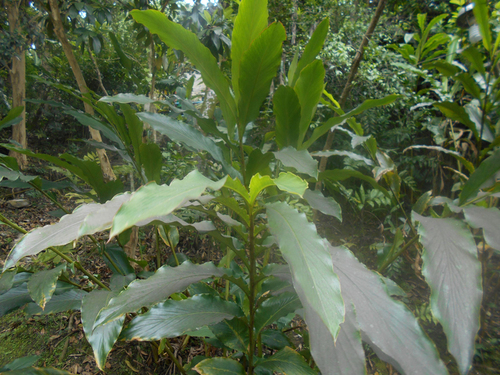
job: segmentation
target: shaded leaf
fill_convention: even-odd
[[[26,306],[25,311],[28,315],[42,315],[51,314],[73,310],[80,310],[83,297],[88,293],[82,290],[78,289],[73,289],[68,291],[61,294],[55,295],[47,302],[43,311],[39,306],[34,303],[30,303]]]
[[[0,296],[9,290],[10,290],[13,285],[15,276],[16,276],[16,272],[15,270],[11,270],[3,273],[0,277]]]
[[[137,311],[142,307],[149,307],[165,300],[172,294],[177,292],[181,292],[191,284],[213,276],[220,277],[226,273],[224,269],[218,268],[211,263],[206,263],[202,265],[195,265],[189,262],[184,262],[180,266],[176,267],[163,266],[156,271],[154,275],[144,280],[136,280],[129,284],[128,288],[116,297],[112,298],[108,305],[101,311],[96,321],[96,327],[100,325],[122,317],[125,313]]]
[[[226,358],[211,358],[204,360],[194,367],[197,372],[202,375],[222,375],[220,374],[229,375],[245,375],[246,373],[242,365],[238,362],[232,359]]]
[[[233,318],[232,320],[224,320],[217,324],[213,325],[209,327],[215,336],[226,346],[234,350],[245,352],[247,351],[249,343],[249,329],[247,325],[241,319],[237,318]]]
[[[374,188],[381,191],[385,195],[390,198],[392,197],[387,190],[378,184],[374,178],[367,176],[360,172],[352,170],[344,169],[336,169],[332,170],[328,170],[324,172],[320,173],[319,179],[321,180],[325,179],[329,179],[333,181],[342,181],[349,178],[354,177],[365,181],[369,183]]]
[[[16,287],[11,288],[6,292],[0,295],[0,317],[5,315],[12,311],[17,309],[32,301],[27,288],[27,283],[25,282],[20,285]]]
[[[193,331],[204,326],[218,323],[224,319],[230,319],[236,316],[242,316],[243,314],[240,308],[235,303],[223,300],[219,297],[205,294],[200,295],[195,295],[191,298],[179,301],[169,300],[153,307],[147,312],[134,318],[121,335],[128,340],[151,341],[180,336],[189,331]]]
[[[291,146],[296,148],[298,146],[300,127],[301,106],[295,90],[291,87],[281,85],[275,92],[273,96],[273,110],[276,121],[275,133],[276,131],[276,142],[280,148]]]
[[[287,347],[258,363],[256,370],[259,368],[264,368],[276,373],[280,373],[288,375],[313,375],[318,373],[310,368],[308,364],[302,356],[291,348]]]
[[[475,124],[471,120],[469,116],[463,107],[458,104],[454,102],[441,102],[432,104],[437,108],[447,117],[455,121],[457,121],[468,127],[473,133],[477,141],[479,138]]]
[[[468,199],[476,195],[481,186],[500,170],[500,149],[497,149],[491,156],[484,160],[470,177],[463,187],[462,191],[459,197],[459,204],[461,205],[465,203]]]
[[[304,194],[304,198],[309,204],[312,208],[318,210],[324,214],[336,217],[338,220],[342,221],[342,213],[341,206],[331,197],[326,197],[319,191],[314,191],[307,189]]]
[[[160,184],[160,176],[163,163],[162,162],[162,153],[158,145],[154,143],[144,144],[144,143],[140,145],[140,158],[142,165],[144,169],[144,173],[149,181],[155,181]]]
[[[62,272],[66,269],[66,264],[64,263],[51,270],[35,272],[28,282],[27,287],[31,297],[43,310],[48,301],[51,299],[54,292],[56,288],[57,281]]]
[[[496,208],[486,208],[478,206],[466,206],[464,210],[465,219],[470,226],[474,228],[482,228],[484,237],[488,245],[500,252],[500,211]]]
[[[257,334],[266,326],[275,322],[280,318],[294,312],[300,308],[301,308],[300,300],[296,293],[292,292],[285,292],[268,299],[263,302],[256,311],[255,318],[255,324],[254,326]]]
[[[30,356],[26,356],[19,358],[18,358],[11,362],[0,368],[0,372],[2,373],[5,371],[9,371],[26,368],[31,366],[35,364],[41,357],[37,355],[32,355]]]
[[[339,325],[344,321],[344,303],[341,296],[339,280],[333,269],[326,241],[319,236],[314,225],[308,222],[304,214],[300,214],[294,209],[283,203],[274,203],[267,206],[268,224],[273,235],[277,238],[280,249],[292,272],[293,284],[299,295],[302,305],[311,307],[321,318],[333,338],[336,339],[339,332]]]
[[[111,299],[117,295],[117,292],[113,292],[104,290],[95,290],[83,297],[82,304],[82,308],[81,312],[83,328],[87,339],[93,350],[97,365],[103,372],[104,370],[107,356],[111,350],[118,337],[120,334],[125,317],[124,316],[118,319],[103,325],[99,326],[94,329],[94,324],[100,310],[106,306]]]
[[[286,347],[291,345],[290,341],[286,335],[280,331],[272,329],[268,329],[261,332],[261,336],[263,344],[272,349],[276,350],[280,350]]]
[[[476,333],[479,329],[479,315],[482,297],[482,288],[481,265],[477,257],[476,245],[472,235],[463,222],[453,219],[432,218],[424,217],[416,213],[412,213],[414,220],[419,222],[418,232],[425,250],[422,255],[423,263],[422,272],[431,289],[430,305],[434,316],[442,325],[447,337],[448,349],[457,361],[461,374],[467,373],[472,363]]]
[[[360,155],[356,153],[348,151],[331,150],[329,151],[323,151],[315,152],[311,155],[314,157],[320,157],[341,156],[346,156],[353,160],[362,161],[366,164],[370,166],[373,165],[373,161]],[[356,136],[354,134],[353,140],[354,142],[355,136],[359,140],[360,138],[364,138],[368,139],[370,137],[362,137]]]

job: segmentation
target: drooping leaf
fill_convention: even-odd
[[[128,259],[128,257],[124,250],[118,245],[111,245],[107,244],[103,250],[104,254],[103,259],[113,273],[114,274],[122,275],[126,275],[135,273],[135,272]],[[115,264],[119,268],[117,269],[115,268]],[[112,262],[109,260],[111,258]]]
[[[254,326],[257,334],[266,326],[275,322],[280,318],[296,311],[301,307],[300,301],[296,293],[292,292],[285,292],[268,299],[263,302],[256,311],[255,318],[255,324]]]
[[[249,338],[248,333],[249,329],[247,325],[239,318],[234,318],[230,320],[226,319],[217,324],[213,325],[209,327],[215,336],[226,346],[234,350],[245,352],[247,351],[249,343]]]
[[[500,211],[496,208],[486,208],[478,206],[466,206],[464,210],[465,219],[470,226],[474,228],[482,228],[484,237],[488,245],[500,252]]]
[[[461,374],[467,373],[472,363],[476,333],[479,329],[479,316],[482,297],[482,288],[481,265],[477,257],[476,245],[472,235],[463,222],[453,219],[429,218],[412,212],[414,220],[420,223],[418,230],[424,248],[422,272],[431,288],[430,304],[433,314],[440,322],[447,337],[448,349],[457,361]]]
[[[134,318],[121,335],[128,340],[151,341],[180,336],[189,331],[193,331],[204,326],[218,323],[224,319],[231,319],[235,316],[242,316],[243,314],[240,308],[235,303],[223,300],[219,297],[206,294],[195,295],[191,298],[179,301],[169,300],[153,307],[147,312]]]
[[[83,297],[82,304],[82,308],[81,312],[83,328],[87,339],[93,350],[97,365],[103,372],[107,357],[118,337],[120,334],[125,317],[123,316],[118,319],[103,325],[99,326],[94,329],[94,324],[100,310],[106,306],[111,299],[117,295],[117,292],[113,292],[104,290],[95,290]]]
[[[327,133],[332,127],[341,123],[346,120],[367,110],[375,107],[387,105],[392,103],[400,97],[400,95],[389,95],[381,99],[367,99],[360,105],[354,109],[344,114],[339,116],[333,117],[328,120],[322,125],[314,129],[312,136],[305,142],[298,147],[301,149],[306,149],[310,147],[315,141],[323,135]]]
[[[307,44],[294,72],[290,68],[289,75],[289,86],[294,87],[295,84],[302,70],[314,60],[322,48],[328,32],[329,24],[329,19],[325,18],[316,28]]]
[[[102,132],[102,134],[110,140],[114,142],[118,145],[120,149],[123,149],[124,147],[122,140],[118,137],[114,130],[107,124],[97,120],[91,116],[85,113],[74,110],[67,109],[63,112],[72,116],[81,124],[85,126],[89,126],[94,129]]]
[[[344,303],[340,291],[340,286],[338,278],[333,269],[326,241],[319,236],[314,225],[308,222],[304,214],[300,214],[294,209],[283,203],[274,203],[267,206],[268,224],[272,233],[277,239],[281,251],[292,271],[293,283],[299,295],[302,305],[311,307],[321,318],[333,338],[336,339],[339,332],[339,325],[344,321]]]
[[[189,262],[184,262],[180,266],[176,267],[163,266],[156,271],[154,275],[144,280],[136,280],[129,284],[128,288],[116,297],[112,298],[108,305],[102,310],[96,320],[95,327],[122,317],[126,313],[136,311],[143,307],[149,307],[165,300],[172,294],[177,292],[181,292],[191,284],[213,276],[220,277],[226,273],[224,269],[218,268],[211,263],[206,263],[202,265],[195,265]]]
[[[15,125],[18,123],[22,121],[22,119],[21,115],[24,110],[24,106],[20,106],[12,108],[7,115],[0,120],[0,130],[1,130],[7,127]]]
[[[312,177],[316,179],[318,178],[318,162],[314,160],[307,150],[297,150],[292,147],[286,147],[280,151],[274,152],[275,157],[282,162],[285,167],[291,167],[296,168],[297,172],[307,174]]]
[[[362,173],[358,171],[351,170],[345,169],[336,169],[332,170],[328,170],[324,172],[320,173],[319,178],[321,180],[325,179],[329,179],[333,181],[342,181],[349,178],[354,177],[365,181],[369,183],[374,188],[381,191],[385,195],[390,198],[392,197],[387,190],[377,183],[375,179]]]
[[[299,100],[295,91],[292,87],[286,86],[280,86],[275,92],[273,96],[273,110],[276,121],[276,141],[279,147],[282,148],[289,146],[297,148],[299,139],[301,109]]]
[[[196,170],[190,173],[182,180],[175,180],[169,185],[158,185],[153,182],[142,187],[136,191],[128,202],[124,203],[118,211],[114,219],[110,234],[111,237],[115,236],[120,233],[142,221],[159,216],[163,216],[167,215],[177,208],[181,206],[184,201],[200,197],[207,188],[218,190],[224,185],[226,178],[221,179],[217,182],[212,181],[204,176]]]
[[[301,117],[299,127],[299,144],[301,144],[309,127],[309,125],[316,111],[316,109],[324,89],[324,83],[325,71],[322,60],[315,60],[305,67],[301,72],[294,87],[296,93],[300,103],[301,111]]]
[[[345,248],[329,246],[335,269],[340,279],[342,294],[346,304],[353,304],[356,316],[362,335],[363,341],[367,342],[376,353],[379,358],[392,364],[399,371],[406,374],[447,374],[446,366],[440,361],[435,347],[422,330],[411,312],[401,303],[390,298],[385,285],[379,275],[369,270],[355,258],[353,254]]]
[[[167,16],[158,11],[152,10],[141,11],[133,10],[130,13],[135,20],[148,28],[150,32],[159,36],[161,40],[171,47],[184,52],[200,72],[205,84],[215,92],[219,100],[221,109],[230,134],[236,122],[236,105],[234,100],[230,93],[228,81],[219,68],[215,59],[209,49],[202,44],[194,33],[185,29],[180,25],[169,20]],[[234,40],[231,48],[234,50]]]
[[[426,149],[433,150],[445,153],[453,157],[464,165],[465,168],[471,173],[473,173],[475,169],[473,164],[461,155],[458,152],[446,149],[442,147],[436,146],[431,146],[415,145],[417,146],[412,146],[406,149],[405,151],[409,149]]]
[[[289,172],[281,172],[277,179],[272,180],[278,188],[283,191],[289,192],[289,193],[298,195],[302,197],[304,193],[308,186],[307,182],[294,174]]]
[[[22,369],[29,367],[35,364],[41,357],[38,355],[30,355],[32,356],[27,356],[15,359],[15,360],[7,364],[1,368],[0,369],[0,373],[3,373],[7,371],[11,371],[15,370]]]
[[[288,337],[282,332],[278,330],[272,329],[268,329],[261,332],[261,336],[263,344],[272,349],[276,350],[280,350],[292,345]]]
[[[301,355],[292,349],[288,347],[281,350],[275,354],[259,363],[256,367],[256,372],[258,368],[268,369],[274,373],[280,373],[288,375],[314,375],[318,373],[312,369]]]
[[[312,208],[318,210],[324,214],[336,217],[338,220],[342,221],[342,215],[341,206],[331,197],[326,197],[319,191],[314,191],[307,189],[304,194],[304,198],[309,204]]]
[[[20,259],[26,256],[35,255],[48,247],[64,245],[78,238],[78,230],[85,217],[99,207],[99,204],[92,203],[80,206],[72,212],[74,213],[63,216],[59,222],[55,224],[36,229],[24,235],[20,242],[12,249],[5,263],[4,270],[14,266]]]
[[[98,100],[101,102],[108,103],[118,103],[122,104],[135,103],[143,105],[158,102],[142,94],[138,95],[130,93],[121,93],[113,96],[104,96]]]
[[[252,43],[268,25],[268,17],[267,0],[256,0],[252,1],[246,0],[242,0],[239,6],[237,17],[235,18],[231,44],[231,59],[232,61],[231,70],[233,89],[236,96],[236,101],[239,102],[239,96],[240,92],[239,85],[241,61],[245,52],[249,49]]]
[[[463,107],[458,104],[454,102],[441,102],[439,103],[434,103],[434,106],[440,110],[445,116],[453,120],[461,123],[468,127],[473,133],[477,141],[479,138],[475,124],[471,121],[469,116]]]
[[[245,375],[246,373],[242,365],[238,362],[232,359],[228,358],[210,358],[202,361],[196,365],[194,369],[201,375],[222,375],[220,374],[229,375]]]
[[[42,310],[38,305],[34,303],[30,303],[26,306],[25,311],[28,315],[35,315],[40,314],[42,315],[51,314],[73,310],[81,310],[81,302],[84,296],[89,293],[79,289],[72,289],[68,291],[61,294],[55,295],[45,304],[45,308]]]
[[[30,295],[35,302],[43,309],[48,301],[50,301],[55,290],[58,278],[61,274],[66,268],[66,264],[64,263],[51,270],[43,271],[36,272],[30,279],[27,286],[29,291]]]
[[[3,272],[0,276],[0,295],[1,295],[10,290],[13,285],[16,272],[15,270],[11,270],[9,271]]]
[[[494,152],[491,156],[484,160],[470,177],[463,187],[462,191],[459,197],[459,204],[461,205],[465,203],[468,199],[476,195],[479,190],[483,184],[487,181],[495,174],[500,170],[500,149]]]
[[[250,122],[254,121],[259,115],[262,103],[269,93],[270,84],[276,73],[281,61],[282,50],[281,46],[286,37],[285,29],[281,23],[273,23],[258,36],[252,43],[249,49],[243,53],[240,65],[239,80],[238,84],[240,93],[238,103],[239,116],[238,120],[239,132],[242,138],[246,125]]]
[[[331,150],[329,151],[324,151],[314,152],[311,156],[318,157],[343,156],[346,156],[353,160],[362,161],[366,164],[370,166],[373,165],[373,161],[360,155],[354,152],[348,151],[335,150]]]

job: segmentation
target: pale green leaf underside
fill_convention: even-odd
[[[285,167],[291,167],[298,171],[297,172],[306,174],[316,179],[318,178],[318,162],[314,160],[307,150],[297,150],[292,147],[286,147],[284,149],[274,153],[275,157],[282,162]]]
[[[29,281],[27,285],[30,295],[35,302],[43,309],[48,301],[50,300],[56,288],[58,278],[61,274],[66,268],[66,264],[64,263],[55,268],[50,270],[35,272]]]

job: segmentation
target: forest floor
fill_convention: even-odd
[[[41,356],[35,366],[64,369],[72,373],[89,375],[102,373],[96,365],[91,348],[84,336],[79,312],[28,316],[21,309],[0,318],[0,367],[18,358],[29,355]],[[469,374],[500,374],[500,311],[499,274],[500,256],[494,255],[488,263],[492,270],[489,275],[497,273],[485,294],[489,302],[485,316],[483,328],[476,342],[476,352],[473,369]],[[411,262],[403,261],[398,269],[393,270],[392,278],[408,293],[404,301],[415,313],[424,329],[434,341],[451,374],[457,374],[456,365],[446,348],[446,340],[440,325],[434,323],[431,314],[426,309],[429,293],[429,289],[421,276],[408,266]],[[105,374],[173,374],[175,369],[168,357],[157,356],[155,348],[149,343],[120,341],[115,345],[108,358]],[[376,251],[369,246],[374,242],[384,240],[379,230],[359,232],[359,225],[353,225],[354,217],[349,218],[341,225],[335,220],[322,216],[317,224],[319,232],[336,245],[347,244],[368,267],[375,268]],[[11,208],[7,201],[13,198],[11,189],[0,188],[0,210],[6,217],[27,230],[57,222],[58,218],[50,214],[58,208],[42,196],[32,191],[16,192],[16,199],[21,195],[30,201],[30,206],[22,209]],[[218,261],[221,257],[214,244],[208,238],[202,239],[181,238],[178,250],[197,262]],[[91,249],[93,244],[88,241],[75,249],[72,256],[79,257],[90,272],[101,275],[104,281],[108,281],[111,274],[99,255]],[[171,343],[180,361],[185,364],[195,356],[205,354],[206,347],[197,339],[191,338],[188,344],[181,349],[183,343],[181,339],[173,339]],[[0,227],[0,267],[18,237],[17,233],[4,225]],[[367,368],[369,374],[390,375],[398,373],[384,364],[367,348]],[[146,249],[153,249],[151,233],[147,233],[139,242],[146,250],[142,255],[143,259],[152,261],[156,256]],[[40,267],[36,257],[23,260],[25,267]],[[77,206],[74,202],[62,197],[66,209],[72,210]]]

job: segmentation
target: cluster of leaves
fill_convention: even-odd
[[[132,165],[144,184],[134,193],[124,193],[120,182],[104,182],[95,166],[65,154],[58,158],[5,146],[50,161],[73,172],[94,188],[97,203],[83,204],[55,225],[39,228],[25,235],[7,257],[0,283],[1,315],[27,304],[28,313],[48,313],[70,309],[81,310],[84,330],[101,370],[116,340],[160,341],[158,347],[175,361],[168,339],[184,335],[202,338],[207,344],[224,349],[228,355],[220,358],[199,357],[183,367],[176,363],[183,374],[194,370],[201,374],[270,374],[276,372],[295,374],[358,374],[366,372],[363,341],[382,359],[403,373],[446,374],[447,370],[433,345],[409,309],[391,296],[405,294],[393,281],[365,267],[346,247],[335,247],[319,236],[314,225],[286,201],[292,199],[341,220],[340,208],[333,198],[308,189],[308,183],[327,181],[334,183],[351,178],[363,180],[375,189],[363,203],[398,199],[401,179],[392,159],[378,148],[375,139],[353,118],[367,109],[392,103],[398,96],[368,100],[346,114],[324,89],[325,67],[317,58],[328,32],[328,19],[319,24],[300,57],[298,52],[291,62],[285,84],[278,87],[272,98],[276,128],[265,135],[263,148],[246,142],[281,63],[285,31],[281,23],[268,23],[267,0],[241,0],[231,39],[231,80],[227,78],[210,49],[203,45],[195,34],[156,11],[131,11],[131,16],[170,47],[183,52],[217,96],[222,117],[204,118],[189,101],[182,101],[181,110],[167,101],[160,102],[138,95],[122,94],[92,102],[90,95],[82,98],[100,114],[100,120],[60,105],[80,122],[100,130],[112,144],[94,144],[117,152]],[[409,246],[419,240],[422,246],[423,274],[431,288],[430,307],[433,317],[440,322],[448,339],[449,352],[454,356],[463,375],[471,368],[482,296],[481,266],[471,228],[482,228],[485,243],[492,249],[500,250],[497,229],[500,222],[500,211],[495,207],[499,184],[494,178],[500,167],[500,151],[493,141],[475,166],[460,155],[452,153],[470,173],[456,201],[426,193],[416,202],[409,225],[416,236],[408,241],[397,231],[395,244],[382,253],[379,270],[384,270]],[[134,227],[154,225],[159,236],[173,249],[176,245],[170,227],[181,227],[211,236],[226,252],[220,263],[159,265],[155,272],[136,275],[122,249],[107,247],[103,252],[114,274],[108,286],[87,272],[90,282],[83,287],[72,280],[77,270],[87,271],[57,247],[107,229],[111,238],[125,236]],[[181,178],[160,186],[161,152],[157,145],[141,143],[143,122],[189,149],[206,152],[212,158],[206,176],[195,170]],[[24,257],[36,255],[48,248],[66,261],[51,269],[32,274],[14,266]],[[314,157],[346,156],[373,168],[373,178],[353,169],[333,169],[320,173]],[[297,313],[306,322],[309,333],[309,351],[298,352],[281,330]],[[351,139],[351,149],[308,153],[310,146],[329,131],[343,132]],[[24,178],[10,158],[2,157],[1,177],[16,181]],[[172,111],[167,115],[135,111],[129,103],[167,105]],[[319,103],[334,111],[337,116],[311,127]],[[178,216],[187,209],[202,212],[205,220],[188,224]],[[279,250],[285,264],[270,264],[271,252]],[[490,27],[481,26],[485,41]],[[434,207],[444,205],[440,216]],[[355,148],[363,146],[365,157]],[[487,101],[488,91],[480,99]]]

